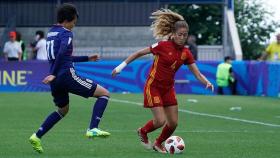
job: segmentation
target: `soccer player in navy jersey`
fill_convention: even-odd
[[[37,132],[32,135],[29,140],[34,150],[40,153],[43,152],[41,141],[42,136],[47,133],[50,129],[68,113],[69,107],[69,92],[86,98],[91,97],[96,97],[97,99],[94,106],[89,127],[86,132],[86,136],[90,138],[95,137],[106,137],[111,134],[98,128],[98,125],[106,108],[109,98],[109,93],[106,89],[90,80],[78,76],[75,71],[73,64],[75,62],[97,61],[100,57],[98,55],[86,56],[72,56],[73,48],[73,35],[72,30],[77,21],[78,13],[74,5],[68,3],[64,3],[57,9],[57,24],[52,26],[47,35],[47,46],[48,59],[50,66],[50,71],[48,76],[43,79],[43,83],[50,85],[54,103],[57,107],[57,111],[52,112],[45,120]]]

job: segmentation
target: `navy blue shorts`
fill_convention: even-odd
[[[50,85],[54,103],[57,105],[55,106],[61,107],[61,108],[69,104],[69,93],[75,94],[86,98],[91,97],[92,97],[97,87],[97,84],[92,81],[92,80],[80,77],[81,76],[76,75],[74,68],[70,68],[70,70],[64,73],[53,80]]]

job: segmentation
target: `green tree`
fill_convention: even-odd
[[[208,45],[221,45],[222,43],[222,11],[223,13],[222,5],[198,5],[178,4],[171,4],[168,8],[184,16],[190,27],[189,35],[190,34],[195,35],[197,38],[197,44]]]
[[[259,57],[262,52],[264,52],[267,42],[270,38],[271,33],[275,32],[276,28],[280,26],[280,23],[270,18],[272,13],[265,8],[261,0],[234,0],[234,11],[243,54],[243,59],[247,60],[256,59]],[[208,45],[221,45],[222,43],[223,9],[223,5],[208,5],[172,4],[168,6],[170,9],[184,16],[184,17],[190,26],[190,33],[198,37],[197,44]]]
[[[268,11],[264,6],[260,0],[235,0],[234,4],[235,4],[234,10],[237,26],[242,47],[243,54],[243,58],[246,60],[257,59],[265,49],[267,42],[270,38],[271,33],[275,32],[276,28],[280,26],[280,24],[274,20],[270,18],[273,12]]]

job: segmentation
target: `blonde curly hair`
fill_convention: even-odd
[[[151,14],[150,18],[154,20],[151,25],[151,29],[153,32],[153,36],[157,39],[164,40],[164,39],[166,40],[170,38],[172,34],[173,33],[179,28],[183,27],[187,28],[187,31],[189,28],[187,23],[184,19],[183,16],[168,9],[161,9],[156,11]]]

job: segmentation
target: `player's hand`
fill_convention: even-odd
[[[90,56],[89,57],[89,61],[98,61],[100,58],[101,57],[97,54],[94,55]]]
[[[211,91],[214,92],[214,87],[212,83],[211,82],[207,82],[206,87],[206,89],[211,88]]]
[[[53,75],[49,75],[45,77],[42,82],[46,84],[48,84],[56,78],[57,77]]]
[[[112,77],[114,77],[121,72],[117,72],[116,69],[114,69],[111,74],[112,74]]]
[[[114,77],[122,71],[127,65],[126,61],[123,61],[122,63],[115,68],[112,72],[112,77]]]

